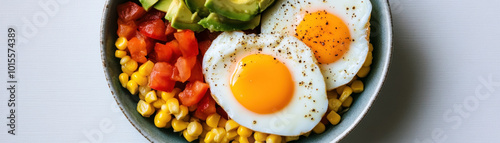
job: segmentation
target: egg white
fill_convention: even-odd
[[[344,21],[349,29],[351,37],[354,41],[351,41],[349,49],[342,58],[335,62],[327,64],[318,64],[321,70],[325,80],[327,90],[331,90],[343,85],[351,81],[362,66],[368,54],[369,36],[369,21],[372,8],[370,0],[277,0],[275,4],[271,7],[263,14],[261,23],[261,32],[264,33],[292,35],[296,34],[295,29],[300,23],[307,12],[312,13],[318,11],[326,10],[329,13],[335,15]]]
[[[227,113],[230,118],[242,125],[255,131],[286,136],[293,136],[302,134],[308,132],[314,128],[322,118],[328,108],[328,104],[324,80],[314,57],[310,49],[302,42],[293,36],[270,34],[262,34],[258,35],[252,34],[247,35],[242,32],[224,32],[215,39],[203,58],[203,71],[206,81],[209,85],[212,96],[216,101]],[[239,61],[246,56],[259,53],[273,56],[283,63],[290,70],[294,85],[294,94],[288,105],[281,110],[270,114],[261,114],[255,113],[247,109],[239,103],[233,95],[230,86],[230,79]]]

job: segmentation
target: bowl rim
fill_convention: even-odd
[[[382,71],[381,75],[379,79],[376,83],[375,91],[373,96],[370,96],[369,100],[367,104],[363,109],[357,118],[347,127],[345,131],[340,134],[331,141],[329,142],[338,142],[344,138],[356,128],[359,123],[366,115],[370,111],[376,100],[382,88],[388,73],[391,60],[392,56],[393,46],[393,28],[392,13],[390,8],[390,4],[388,0],[381,0],[382,4],[388,9],[383,9],[382,11],[386,12],[388,16],[383,21],[384,25],[388,25],[387,34],[385,37],[386,41],[388,44],[386,48],[388,52],[384,53],[384,54],[381,60],[387,61],[381,67]],[[111,93],[119,108],[126,118],[136,130],[150,142],[154,142],[152,137],[150,135],[143,133],[141,129],[135,125],[137,124],[137,120],[132,120],[130,113],[124,111],[122,103],[117,97],[115,89],[111,87],[111,83],[110,76],[108,73],[106,62],[108,59],[105,54],[105,45],[103,40],[105,39],[105,22],[110,9],[109,4],[110,0],[105,0],[103,10],[101,17],[100,32],[100,46],[101,60],[103,67],[103,71],[109,88]]]

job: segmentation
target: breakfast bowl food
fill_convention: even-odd
[[[338,141],[351,131],[367,112],[375,99],[384,81],[389,64],[392,42],[392,31],[389,6],[387,1],[381,0],[366,1],[362,0],[298,1],[300,0],[253,1],[239,2],[222,0],[218,1],[212,0],[148,0],[132,1],[108,0],[104,9],[101,28],[101,51],[105,74],[112,94],[126,117],[137,130],[148,140],[154,142],[230,142],[260,141],[331,142]]]

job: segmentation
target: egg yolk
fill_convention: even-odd
[[[347,26],[340,18],[325,11],[317,11],[319,12],[310,13],[306,12],[303,19],[297,27],[295,36],[303,42],[310,47],[319,63],[324,64],[332,63],[340,59],[349,49],[351,38],[349,30]]]
[[[235,69],[230,82],[230,87],[234,96],[239,103],[247,109],[258,114],[269,114],[280,110],[288,104],[293,96],[294,86],[290,71],[288,69],[284,64],[272,56],[261,54],[254,54],[245,57],[239,61]]]

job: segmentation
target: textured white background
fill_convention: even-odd
[[[394,48],[392,62],[386,83],[380,95],[372,109],[352,133],[345,138],[344,142],[451,142],[500,142],[500,113],[500,86],[495,86],[489,90],[480,81],[481,77],[488,80],[489,76],[496,82],[500,82],[500,0],[390,0],[393,12],[394,34]],[[6,30],[9,25],[20,29],[32,22],[37,32],[26,33],[18,32],[18,38],[24,37],[26,42],[18,44],[18,78],[19,76],[17,103],[17,136],[7,135],[7,95],[5,89],[1,89],[0,106],[0,142],[146,142],[147,140],[142,137],[116,108],[105,81],[100,60],[99,41],[100,20],[104,1],[73,1],[67,0],[56,1],[58,12],[48,14],[39,3],[52,2],[56,0],[25,0],[5,2],[0,5],[0,40],[0,46],[5,49],[0,51],[0,72],[6,72]],[[482,93],[492,94],[483,100],[476,98],[476,91],[479,87]],[[111,123],[111,128],[107,130],[100,129],[100,123]],[[463,108],[461,114],[454,111],[455,106]],[[6,87],[5,82],[0,82],[0,87]],[[435,135],[442,136],[441,140],[436,139]],[[4,81],[8,75],[0,77]],[[454,122],[445,118],[455,118]]]

